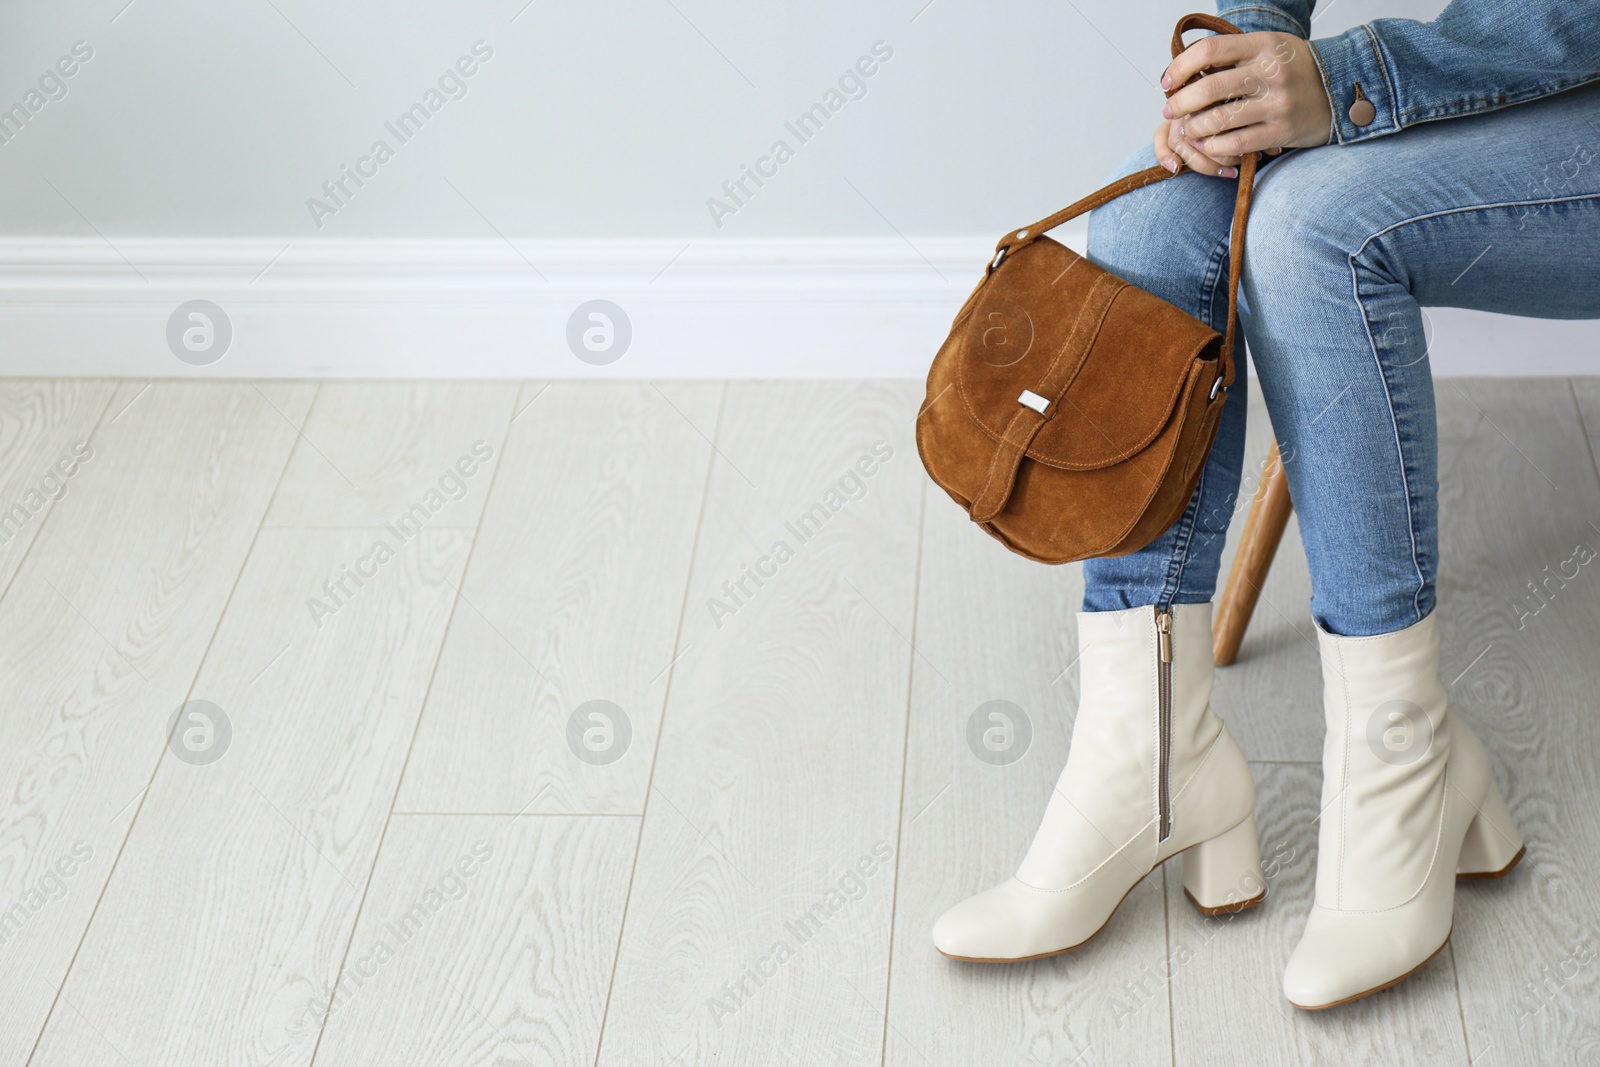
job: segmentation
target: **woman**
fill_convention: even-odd
[[[1241,319],[1285,465],[1311,572],[1323,671],[1326,727],[1315,903],[1283,980],[1288,1000],[1305,1009],[1329,1008],[1383,989],[1421,968],[1449,939],[1455,880],[1505,875],[1524,853],[1480,741],[1447,707],[1434,610],[1437,555],[1437,448],[1434,402],[1420,307],[1455,306],[1549,318],[1600,318],[1600,20],[1593,5],[1543,0],[1455,0],[1436,21],[1384,20],[1309,42],[1311,0],[1223,0],[1218,12],[1245,32],[1199,39],[1163,73],[1169,97],[1151,147],[1128,161],[1122,174],[1153,165],[1191,172],[1122,197],[1091,215],[1089,258],[1221,330],[1227,309],[1228,233],[1241,154],[1265,151],[1246,238]],[[1018,876],[949,910],[934,926],[935,945],[949,957],[994,961],[1032,958],[1074,948],[1100,929],[1127,891],[1159,863],[1185,849],[1185,891],[1209,915],[1250,906],[1264,897],[1248,764],[1208,702],[1212,681],[1211,607],[1225,535],[1240,485],[1246,414],[1245,377],[1238,377],[1202,478],[1182,518],[1153,544],[1129,556],[1088,561],[1079,625],[1081,686],[1070,756]]]

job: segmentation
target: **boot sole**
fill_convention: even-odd
[[[1213,917],[1235,914],[1261,904],[1265,898],[1265,891],[1252,898],[1238,902],[1214,907],[1209,907],[1202,904],[1185,888],[1184,893],[1194,907],[1204,916]]]
[[[954,955],[935,948],[946,958],[964,962],[983,963],[1020,963],[1062,955],[1082,947],[1095,938],[1110,923],[1110,915],[1105,923],[1077,945],[1023,957],[1009,957],[987,958]],[[1202,905],[1185,889],[1184,894],[1201,913],[1209,917],[1233,914],[1255,907],[1265,900],[1266,890],[1252,898],[1232,904],[1211,908]],[[1147,878],[1165,863],[1189,850],[1185,849],[1168,857],[1130,887],[1112,911],[1113,916],[1127,896]]]
[[[1459,882],[1466,881],[1494,880],[1505,877],[1516,867],[1524,857],[1526,852],[1526,848],[1524,844],[1506,866],[1497,871],[1483,872],[1458,872],[1455,879]]]

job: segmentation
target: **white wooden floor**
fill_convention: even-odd
[[[1011,967],[954,964],[934,953],[927,932],[938,911],[1014,869],[1065,755],[1075,698],[1076,567],[1041,569],[980,535],[923,475],[912,440],[916,383],[286,383],[0,380],[0,509],[22,504],[0,548],[0,1065],[259,1065],[1076,1064],[1590,1064],[1600,1061],[1600,566],[1568,562],[1600,551],[1600,381],[1441,381],[1444,669],[1455,707],[1481,732],[1529,845],[1529,861],[1507,881],[1462,887],[1451,948],[1400,988],[1335,1012],[1302,1014],[1283,1002],[1278,981],[1313,891],[1320,713],[1306,571],[1292,527],[1237,665],[1222,672],[1215,701],[1254,763],[1264,850],[1274,870],[1267,905],[1230,921],[1202,923],[1165,870],[1136,888],[1101,936],[1075,955]],[[963,738],[969,713],[994,698],[1019,704],[1034,731],[1026,757],[1002,767],[977,760]],[[173,716],[191,699],[214,703],[209,736],[201,718]],[[1270,430],[1255,419],[1251,465],[1264,454]]]

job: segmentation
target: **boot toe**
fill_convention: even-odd
[[[1005,885],[1001,885],[967,899],[947,910],[935,922],[932,932],[935,947],[946,956],[969,960],[998,960],[1017,959],[1029,954],[1019,917]]]
[[[1354,974],[1348,966],[1329,957],[1327,952],[1308,948],[1303,940],[1290,958],[1283,977],[1283,988],[1286,997],[1294,1007],[1313,1010],[1335,1006],[1377,984],[1364,977]]]
[[[1312,1010],[1332,1007],[1383,989],[1418,970],[1443,946],[1443,940],[1418,939],[1420,924],[1364,915],[1354,915],[1316,908],[1284,971],[1283,989],[1288,1000],[1296,1007]]]

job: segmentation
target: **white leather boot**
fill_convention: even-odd
[[[1486,750],[1467,724],[1449,714],[1445,689],[1438,677],[1439,641],[1434,615],[1404,630],[1374,637],[1348,638],[1320,632],[1326,726],[1315,901],[1301,939],[1287,966],[1283,984],[1290,1003],[1307,1010],[1333,1007],[1386,988],[1420,969],[1444,946],[1452,930],[1455,881],[1506,875],[1523,854],[1523,844],[1492,777]]]
[[[933,926],[933,940],[940,953],[953,958],[986,962],[1028,960],[1077,948],[1102,928],[1125,895],[1158,864],[1187,849],[1183,883],[1192,900],[1208,915],[1237,911],[1262,901],[1264,889],[1253,810],[1256,792],[1244,755],[1208,704],[1214,672],[1210,605],[1176,605],[1169,614],[1151,607],[1079,615],[1080,701],[1068,758],[1032,844],[1015,877],[948,910]]]

